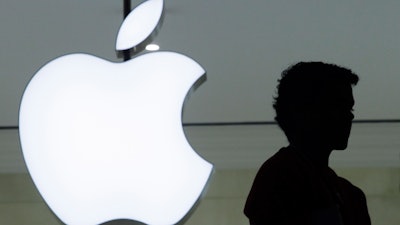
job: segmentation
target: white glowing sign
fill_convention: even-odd
[[[200,65],[190,58],[178,53],[170,52],[151,52],[121,63],[113,63],[91,55],[83,54],[71,54],[53,60],[40,69],[31,80],[24,93],[20,108],[20,136],[23,153],[28,169],[41,195],[52,210],[64,223],[72,225],[82,224],[86,225],[98,224],[117,219],[129,219],[152,225],[174,224],[182,220],[200,197],[212,171],[212,165],[200,157],[191,147],[185,137],[182,126],[181,114],[185,98],[189,90],[205,78],[205,71]],[[162,18],[162,0],[150,0],[144,3],[146,7],[151,6],[146,13],[157,13],[156,18]],[[127,48],[138,46],[146,40],[146,36],[142,33],[139,39],[124,38],[132,45]],[[119,31],[118,41],[124,39],[120,36],[130,32]],[[130,29],[126,20],[120,29]],[[144,9],[141,5],[130,13],[135,15],[136,9]],[[141,28],[150,35],[153,30]],[[158,24],[150,23],[149,26],[155,29]]]

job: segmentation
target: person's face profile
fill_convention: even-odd
[[[335,88],[330,96],[327,96],[326,103],[324,107],[324,134],[327,143],[332,149],[339,150],[343,150],[347,148],[348,143],[348,139],[350,135],[351,128],[354,117],[353,111],[354,101],[351,85],[346,85],[342,86],[336,87]]]

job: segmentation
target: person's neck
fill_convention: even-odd
[[[325,147],[309,145],[295,145],[291,144],[289,147],[293,148],[294,150],[299,152],[300,153],[309,160],[311,161],[311,162],[314,166],[322,168],[329,167],[329,158],[332,151],[331,149]]]

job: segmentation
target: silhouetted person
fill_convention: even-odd
[[[274,104],[276,112],[276,120],[288,139],[289,146],[281,149],[263,164],[257,174],[247,200],[244,211],[252,225],[371,225],[364,193],[345,179],[340,177],[328,166],[329,156],[333,150],[342,150],[346,149],[354,115],[352,113],[354,102],[352,91],[352,86],[357,84],[359,78],[352,71],[335,65],[318,62],[301,62],[290,67],[283,72],[278,86]]]

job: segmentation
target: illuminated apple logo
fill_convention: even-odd
[[[65,223],[70,225],[85,224],[83,225],[98,224],[118,219],[128,219],[154,225],[175,224],[182,220],[201,196],[212,172],[212,165],[200,157],[191,147],[187,141],[183,132],[181,116],[185,99],[189,91],[205,79],[205,71],[200,65],[190,58],[181,54],[172,52],[154,52],[143,54],[123,63],[113,63],[91,55],[83,54],[72,54],[55,59],[47,64],[38,71],[27,86],[21,102],[19,123],[21,144],[25,161],[34,182],[45,201],[57,216]],[[126,49],[144,43],[159,24],[162,17],[163,7],[163,0],[150,0],[138,6],[127,18],[121,27],[117,40],[117,50]],[[136,39],[131,39],[125,35],[131,35],[127,29],[138,29],[144,32]],[[147,21],[149,25],[138,24],[137,21],[143,22]]]

